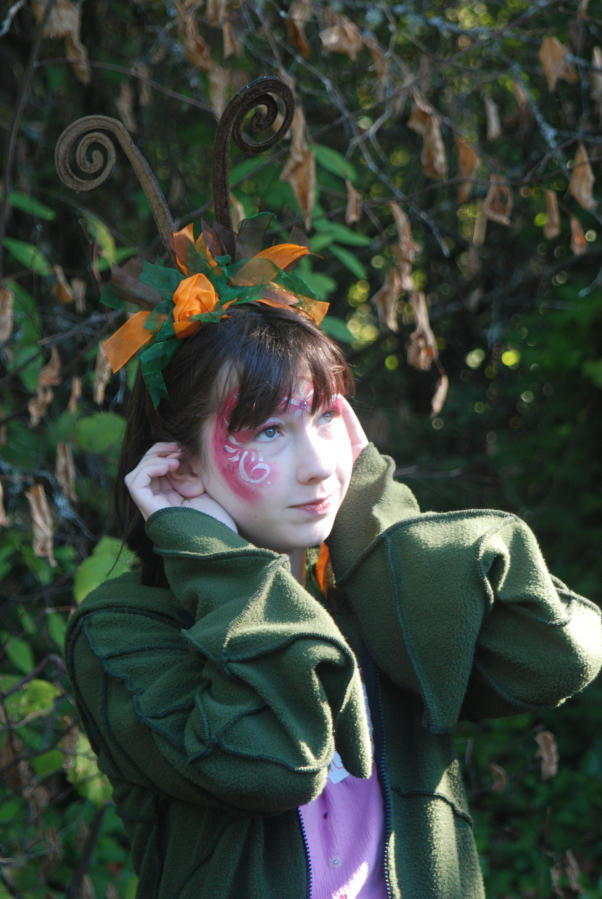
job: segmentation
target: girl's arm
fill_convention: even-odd
[[[434,732],[449,731],[461,715],[476,718],[510,715],[524,710],[553,707],[590,683],[602,665],[602,631],[598,606],[575,594],[549,574],[533,533],[520,518],[507,513],[484,510],[421,515],[409,489],[393,481],[394,463],[370,445],[358,459],[348,493],[328,541],[337,584],[347,596],[372,656],[395,683],[419,695],[425,704],[425,725]]]
[[[170,590],[141,586],[136,573],[106,582],[83,602],[70,619],[66,643],[66,659],[76,701],[86,728],[99,754],[102,769],[116,780],[137,784],[188,802],[215,805],[251,813],[272,814],[309,802],[323,789],[335,745],[350,773],[367,778],[371,765],[370,745],[360,679],[354,657],[330,616],[290,575],[288,557],[254,547],[217,520],[187,508],[167,507],[148,517],[147,532],[163,559]]]

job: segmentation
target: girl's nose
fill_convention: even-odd
[[[297,450],[297,481],[307,484],[327,480],[334,472],[336,468],[336,462],[333,442],[319,437],[313,429],[307,429],[302,433]]]

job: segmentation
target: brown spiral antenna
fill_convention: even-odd
[[[280,142],[291,127],[295,109],[294,93],[282,80],[274,76],[268,76],[256,80],[245,87],[230,101],[221,117],[214,146],[213,161],[213,190],[215,221],[228,229],[232,230],[229,177],[229,145],[231,137],[240,150],[255,156],[275,146]],[[256,110],[250,122],[251,132],[258,133],[272,126],[278,116],[278,103],[273,95],[280,97],[284,102],[285,108],[284,119],[278,131],[265,141],[258,143],[248,138],[243,132],[244,121],[251,110]],[[256,108],[263,105],[265,112]]]
[[[99,115],[80,118],[65,129],[59,138],[55,150],[55,162],[58,174],[65,185],[77,191],[91,191],[103,184],[112,174],[116,159],[115,144],[105,132],[109,132],[115,136],[131,163],[147,198],[161,237],[174,267],[176,259],[173,244],[174,223],[163,193],[148,164],[134,143],[125,127],[117,119]],[[91,180],[80,178],[73,173],[69,161],[70,152],[79,139],[75,159],[80,170],[89,175],[99,174]],[[94,145],[100,145],[106,153],[95,148],[89,156],[88,152]]]

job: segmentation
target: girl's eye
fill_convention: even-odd
[[[278,432],[278,427],[274,425],[275,426],[270,426],[266,428],[259,432],[258,437],[260,438],[262,437],[268,440],[272,440],[277,436]]]
[[[324,412],[321,417],[326,423],[331,423],[337,416],[337,412],[335,409],[331,409]]]

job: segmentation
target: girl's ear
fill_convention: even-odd
[[[191,499],[203,495],[205,490],[199,463],[190,459],[189,457],[184,457],[176,470],[167,474],[167,477],[171,485],[180,495],[186,499]]]

